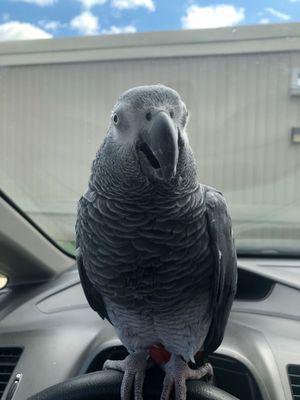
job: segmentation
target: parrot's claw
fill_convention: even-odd
[[[175,388],[175,400],[186,400],[186,380],[197,380],[202,378],[207,375],[213,376],[213,370],[211,364],[209,363],[204,364],[203,366],[196,370],[191,369],[187,364],[181,357],[176,355],[172,355],[170,361],[163,365],[162,369],[163,368],[165,372],[165,376],[160,400],[169,400],[170,394],[174,386]]]
[[[148,353],[144,352],[137,352],[129,355],[123,360],[119,361],[107,360],[104,365],[102,369],[111,369],[120,371],[124,372],[121,388],[121,400],[130,400],[132,388],[134,382],[134,400],[143,400],[143,385],[145,377],[145,371],[149,368]]]

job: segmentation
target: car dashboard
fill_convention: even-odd
[[[124,357],[126,353],[109,322],[102,320],[88,305],[83,292],[76,267],[73,267],[49,282],[30,286],[22,285],[0,292],[0,374],[3,378],[0,384],[0,399],[5,400],[13,384],[15,388],[14,400],[25,400],[30,396],[52,385],[77,375],[99,370],[106,359]],[[300,399],[300,264],[295,260],[245,258],[239,258],[239,271],[238,290],[222,344],[210,360],[214,367],[217,385],[243,400],[285,400]]]

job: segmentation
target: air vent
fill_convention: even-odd
[[[220,388],[238,398],[244,400],[263,400],[257,384],[251,373],[245,365],[231,357],[215,354],[209,357],[209,360],[213,366],[215,375],[216,385]],[[104,363],[107,359],[116,360],[124,359],[128,354],[126,350],[123,346],[116,346],[105,349],[101,352],[93,359],[86,372],[87,373],[98,371],[102,369]]]
[[[263,300],[268,297],[271,293],[275,284],[272,280],[249,271],[244,270],[239,268],[238,275],[237,290],[235,298],[236,300],[257,301]]]
[[[288,365],[287,369],[290,383],[292,393],[293,397],[294,400],[300,400],[300,365]]]
[[[14,348],[8,347],[6,348],[0,348],[0,399],[1,399],[7,384],[17,364],[22,352],[22,348]]]
[[[263,399],[257,384],[253,376],[246,366],[242,363],[230,357],[215,354],[211,356],[210,355],[209,360],[213,366],[214,370],[216,383],[218,387],[231,394],[239,399],[246,400],[263,400]]]

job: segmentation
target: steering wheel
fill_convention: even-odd
[[[116,400],[120,400],[120,389],[123,373],[112,370],[105,370],[76,377],[50,387],[30,397],[26,400]],[[187,381],[187,400],[238,400],[237,398],[210,384],[203,381],[196,381]],[[157,368],[151,368],[146,375],[144,386],[144,400],[156,400],[160,398],[164,375],[163,371]]]

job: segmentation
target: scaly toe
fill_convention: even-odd
[[[145,372],[148,367],[148,354],[145,352],[139,352],[137,353],[133,353],[127,356],[124,360],[118,361],[107,360],[102,368],[107,369],[112,369],[125,372],[124,373],[121,386],[121,400],[130,400],[133,384],[134,382],[134,396],[135,400],[143,400],[143,385],[145,376]]]
[[[209,363],[205,363],[204,365],[197,369],[191,369],[188,367],[187,373],[187,377],[186,379],[196,380],[201,379],[205,376],[206,376],[210,379],[208,380],[212,380],[213,376],[213,369],[211,364]]]
[[[174,385],[174,379],[170,374],[166,374],[165,379],[164,377],[163,387],[161,395],[160,400],[168,400],[170,396],[170,394]]]
[[[204,364],[200,369],[194,370],[190,368],[185,361],[183,361],[181,357],[176,355],[172,355],[170,361],[163,366],[166,374],[165,377],[161,396],[161,400],[168,400],[173,386],[175,387],[175,400],[186,400],[186,380],[197,380],[202,378],[207,375],[212,376],[213,372],[212,367],[209,363]]]
[[[124,372],[125,368],[124,361],[126,360],[116,360],[118,361],[112,360],[106,360],[103,366],[104,371],[105,370],[110,369],[119,371]]]

